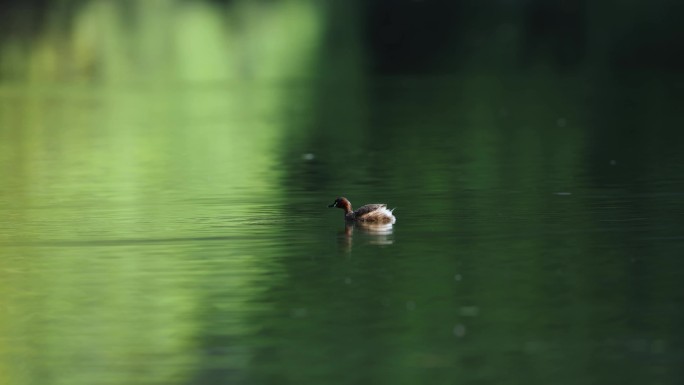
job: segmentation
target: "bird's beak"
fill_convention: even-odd
[[[331,203],[333,204],[328,205],[329,209],[330,208],[336,207],[336,202]]]

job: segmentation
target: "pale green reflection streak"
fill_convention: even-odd
[[[88,384],[189,383],[203,353],[196,338],[202,326],[201,314],[216,305],[231,316],[224,333],[241,335],[250,329],[247,304],[259,293],[259,280],[277,275],[278,268],[255,257],[270,244],[263,229],[244,226],[250,221],[275,220],[282,215],[274,202],[280,202],[278,183],[281,178],[277,150],[289,127],[283,111],[293,102],[275,83],[294,76],[309,75],[319,42],[320,18],[310,2],[289,1],[259,5],[241,1],[224,10],[208,4],[169,2],[143,2],[123,3],[97,1],[87,3],[66,21],[53,22],[45,35],[38,36],[29,44],[11,41],[0,48],[7,83],[0,85],[0,261],[0,384]],[[208,303],[205,290],[208,281],[225,288],[232,297],[218,303]],[[238,372],[249,360],[249,350],[237,349],[230,361]],[[201,240],[215,242],[218,248],[196,247]],[[307,103],[308,90],[302,90],[300,103]]]
[[[323,27],[321,8],[310,1],[289,0],[265,3],[249,1],[235,1],[228,8],[201,2],[164,1],[138,2],[85,1],[75,12],[63,11],[49,13],[44,33],[28,41],[22,37],[7,37],[0,48],[0,74],[8,81],[27,80],[35,84],[47,81],[85,81],[94,80],[112,85],[133,81],[148,83],[232,81],[249,79],[274,80],[310,76],[315,67],[317,56],[312,54],[319,49]]]

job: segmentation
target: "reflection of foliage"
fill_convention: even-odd
[[[64,8],[57,6],[58,12],[47,13],[46,19],[53,21],[41,27],[47,32],[29,39],[20,35],[3,39],[0,54],[3,59],[0,73],[4,78],[59,81],[92,79],[103,82],[158,81],[219,81],[243,79],[279,79],[307,74],[312,70],[311,51],[317,47],[320,34],[320,16],[310,2],[291,0],[265,4],[257,2],[239,1],[227,7],[198,2],[110,2],[100,1],[84,2],[81,6]]]
[[[532,65],[539,61],[566,70],[598,65],[613,69],[636,68],[680,68],[684,65],[681,41],[684,37],[678,16],[682,11],[681,3],[665,0],[650,2],[616,2],[606,3],[581,0],[559,1],[536,0],[518,1],[494,1],[484,2],[468,0],[441,2],[390,2],[383,0],[363,1],[367,28],[367,43],[371,48],[369,61],[374,64],[374,69],[387,73],[451,73],[476,59],[480,67],[522,67]]]
[[[0,236],[26,241],[40,240],[48,227],[52,240],[95,239],[113,242],[132,233],[146,239],[190,237],[186,243],[101,250],[99,245],[49,252],[36,260],[68,261],[55,276],[47,276],[30,260],[4,258],[3,288],[26,291],[33,299],[24,299],[13,290],[2,305],[26,314],[45,301],[44,318],[0,322],[4,330],[19,328],[55,356],[87,354],[92,363],[120,360],[133,365],[119,369],[123,374],[146,371],[135,354],[181,352],[178,372],[153,373],[153,379],[183,382],[190,375],[202,381],[247,376],[273,383],[327,383],[330,377],[352,383],[453,383],[456,370],[462,382],[499,382],[527,367],[544,384],[564,378],[584,384],[621,371],[617,366],[634,361],[635,378],[645,383],[673,367],[664,360],[641,361],[664,349],[681,353],[681,307],[665,307],[678,302],[681,241],[680,194],[660,194],[657,182],[681,191],[681,140],[671,140],[677,122],[667,85],[601,70],[611,64],[602,48],[623,36],[617,26],[607,40],[589,41],[586,59],[574,62],[580,74],[570,74],[547,57],[568,54],[551,43],[577,32],[584,19],[554,27],[554,36],[524,36],[524,16],[487,38],[486,12],[462,30],[480,31],[480,46],[451,52],[452,44],[432,45],[440,60],[417,59],[418,65],[439,64],[456,74],[434,78],[369,76],[364,65],[382,73],[376,52],[363,51],[363,36],[350,20],[365,7],[336,1],[322,41],[323,23],[305,2],[234,2],[225,9],[202,3],[130,2],[131,10],[111,2],[94,2],[68,10],[70,23],[54,22],[33,43],[4,38],[2,75],[35,81],[94,79],[106,84],[143,80],[162,86],[131,93],[119,88],[86,90],[66,87],[55,94],[32,88],[20,97],[2,89],[0,145],[0,210],[17,214],[0,230]],[[399,207],[397,229],[382,247],[356,242],[349,256],[333,259],[335,240],[317,226],[315,205],[341,193],[362,199],[381,199]],[[240,203],[256,199],[282,204],[285,212],[298,202],[307,209],[290,214],[302,227],[273,229],[274,215],[266,215],[265,226],[225,228],[225,217],[254,218],[263,208]],[[245,239],[229,239],[215,248],[194,244],[188,230],[228,231]],[[263,80],[284,79],[311,72],[316,59],[323,63],[295,95]],[[44,333],[46,325],[86,332],[85,337],[106,335],[99,345]],[[118,308],[160,312],[131,325]],[[92,288],[105,301],[94,306],[87,294],[75,303],[67,301]],[[92,381],[102,368],[91,366],[79,378]],[[264,227],[271,242],[247,237]],[[567,17],[555,10],[540,10],[538,16]],[[224,83],[229,92],[211,82],[237,79],[257,80]],[[625,197],[625,191],[643,194],[637,203]],[[111,281],[95,282],[88,274],[107,275]],[[416,48],[427,32],[414,30]],[[126,214],[113,221],[108,216],[113,209]],[[131,342],[146,344],[139,350],[126,350]],[[586,21],[590,29],[600,27],[601,19]],[[190,80],[192,87],[166,85]],[[187,373],[183,364],[197,368],[197,374]],[[189,202],[205,201],[202,211]],[[4,279],[14,273],[30,279]],[[636,358],[623,358],[628,347]],[[208,225],[188,227],[188,220]],[[426,2],[399,2],[422,7]]]
[[[280,202],[277,150],[285,132],[283,115],[291,103],[290,94],[277,87],[278,81],[309,73],[318,48],[321,20],[309,2],[293,1],[270,3],[238,2],[224,10],[210,4],[187,2],[94,2],[48,14],[44,32],[32,36],[14,35],[0,37],[0,211],[7,220],[0,220],[2,311],[0,328],[0,371],[4,380],[16,384],[95,383],[105,377],[112,383],[183,383],[197,365],[197,314],[196,303],[209,279],[249,300],[260,285],[249,280],[262,273],[263,262],[250,256],[267,253],[251,239],[279,214],[273,208],[267,213],[253,202]],[[233,238],[228,245],[215,248],[217,256],[195,255],[192,246],[202,241],[221,243],[227,231]],[[198,260],[222,267],[215,277],[187,274]],[[233,316],[231,333],[244,335],[244,319]],[[220,308],[236,314],[244,309],[243,304],[230,300]],[[308,84],[303,85],[297,101],[307,104]],[[233,358],[231,366],[245,366]],[[212,298],[211,309],[221,299]]]

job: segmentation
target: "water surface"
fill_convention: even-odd
[[[368,79],[364,86],[331,83],[317,88],[306,82],[116,87],[83,86],[9,87],[0,88],[0,313],[0,382],[4,384],[300,384],[304,383],[445,384],[497,383],[501,384],[680,383],[684,353],[684,265],[682,133],[675,129],[682,117],[667,91],[640,77],[627,76],[629,86],[599,81],[590,74],[574,77],[529,72],[514,76],[476,72],[454,77],[381,77]],[[346,228],[341,211],[326,208],[340,194],[356,205],[384,202],[396,208],[397,222],[391,229]]]

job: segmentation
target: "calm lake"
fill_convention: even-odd
[[[0,385],[194,384],[680,384],[684,374],[684,142],[681,102],[672,97],[682,75],[673,73],[576,71],[548,68],[504,70],[465,67],[451,75],[396,76],[349,72],[341,78],[288,76],[229,81],[144,81],[0,82]],[[345,196],[356,206],[383,202],[396,209],[397,224],[384,229],[345,226],[342,211],[326,207],[338,196]]]
[[[476,79],[377,79],[359,94],[363,101],[320,102],[301,84],[269,84],[181,89],[14,88],[2,90],[0,144],[0,236],[1,284],[0,361],[5,384],[417,383],[674,384],[681,380],[684,351],[684,263],[682,142],[674,107],[656,95],[628,95],[624,89],[578,86],[577,80],[547,79],[566,91],[520,92],[515,85],[536,79],[513,79],[511,86],[486,77]],[[345,228],[341,210],[326,208],[338,195],[345,195],[356,205],[383,201],[396,208],[397,223],[390,229]],[[468,94],[482,83],[495,83],[492,99]]]

